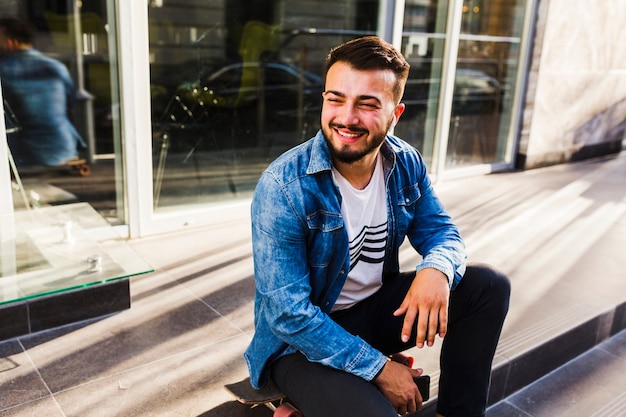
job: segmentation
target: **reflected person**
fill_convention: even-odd
[[[439,417],[479,417],[485,414],[493,358],[509,303],[510,283],[506,276],[487,265],[466,263],[466,254],[460,233],[434,192],[422,157],[414,147],[389,132],[406,108],[401,101],[410,65],[392,45],[376,37],[363,37],[332,49],[327,58],[320,131],[311,139],[279,156],[261,175],[252,202],[252,238],[255,280],[255,333],[245,353],[253,388],[261,388],[271,379],[306,417],[395,417],[421,409],[422,399],[414,381],[423,371],[390,360],[390,355],[415,347],[432,347],[437,337],[443,337],[437,411]],[[406,238],[422,259],[408,271],[400,271],[399,250]]]
[[[60,62],[44,55],[33,47],[34,30],[28,23],[14,18],[0,18],[0,78],[3,96],[21,127],[17,132],[8,135],[9,148],[18,168],[58,166],[78,157],[79,150],[87,145],[69,119],[69,113],[76,98],[75,86],[66,67]]]

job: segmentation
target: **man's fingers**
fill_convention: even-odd
[[[416,346],[421,349],[429,336],[432,330],[432,338],[434,341],[434,336],[437,332],[438,320],[437,316],[434,316],[435,326],[434,328],[428,319],[433,317],[427,310],[423,313],[415,308],[409,308],[405,315],[401,335],[401,339],[403,343],[407,343],[409,340],[414,328],[416,328]]]
[[[442,339],[443,338],[447,332],[448,318],[448,310],[446,305],[446,308],[444,308],[440,309],[439,314],[439,335]]]
[[[403,324],[401,335],[401,339],[403,343],[407,343],[409,341],[415,321],[415,319],[417,316],[417,311],[414,309],[410,309],[406,312]]]
[[[409,304],[406,298],[405,299],[398,309],[394,311],[393,315],[397,317],[402,315],[406,313]]]
[[[425,343],[429,346],[434,346],[435,337],[438,335],[443,338],[447,331],[447,308],[443,307],[439,309],[425,310],[418,313],[417,318],[418,319],[413,318],[413,322],[417,320],[416,333],[416,346],[421,349]],[[405,333],[405,328],[403,328],[403,336]],[[405,326],[407,325],[407,321],[405,319]],[[410,328],[406,331],[410,332]]]
[[[439,310],[430,311],[428,323],[427,342],[428,346],[433,346],[435,337],[439,330]]]
[[[412,413],[416,411],[417,411],[417,404],[419,400],[417,398],[413,397],[409,403],[407,409],[408,407],[408,413]],[[417,396],[419,396],[419,390],[417,393]]]

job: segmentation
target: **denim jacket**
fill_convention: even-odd
[[[263,172],[256,188],[251,207],[254,268],[256,284],[255,307],[255,333],[244,355],[247,362],[253,387],[259,388],[265,385],[269,377],[269,365],[279,357],[299,351],[310,360],[372,380],[386,363],[386,357],[359,337],[351,335],[333,321],[329,314],[345,282],[349,268],[349,244],[341,212],[341,195],[332,178],[332,163],[327,145],[320,130],[315,137],[283,154]],[[433,191],[424,162],[417,150],[398,138],[388,135],[382,149],[387,195],[388,217],[388,241],[383,270],[385,275],[399,272],[398,250],[406,236],[422,258],[417,270],[429,267],[436,268],[447,275],[452,289],[458,284],[465,270],[466,255],[459,232]]]

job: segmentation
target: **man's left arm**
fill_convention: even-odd
[[[404,342],[408,341],[417,319],[416,345],[420,348],[426,344],[432,347],[436,334],[443,338],[447,331],[449,293],[459,282],[465,270],[466,258],[465,248],[458,229],[434,192],[429,180],[425,178],[422,194],[416,204],[412,226],[407,233],[409,239],[414,248],[423,256],[423,260],[416,268],[416,276],[403,302],[394,314],[398,316],[404,315],[404,323],[401,336]]]

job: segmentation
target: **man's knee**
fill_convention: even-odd
[[[476,283],[483,286],[486,294],[492,299],[495,304],[499,305],[505,315],[508,310],[511,290],[511,282],[507,275],[488,264],[470,264],[467,268],[466,274],[464,278],[468,278],[468,280],[476,281]]]

